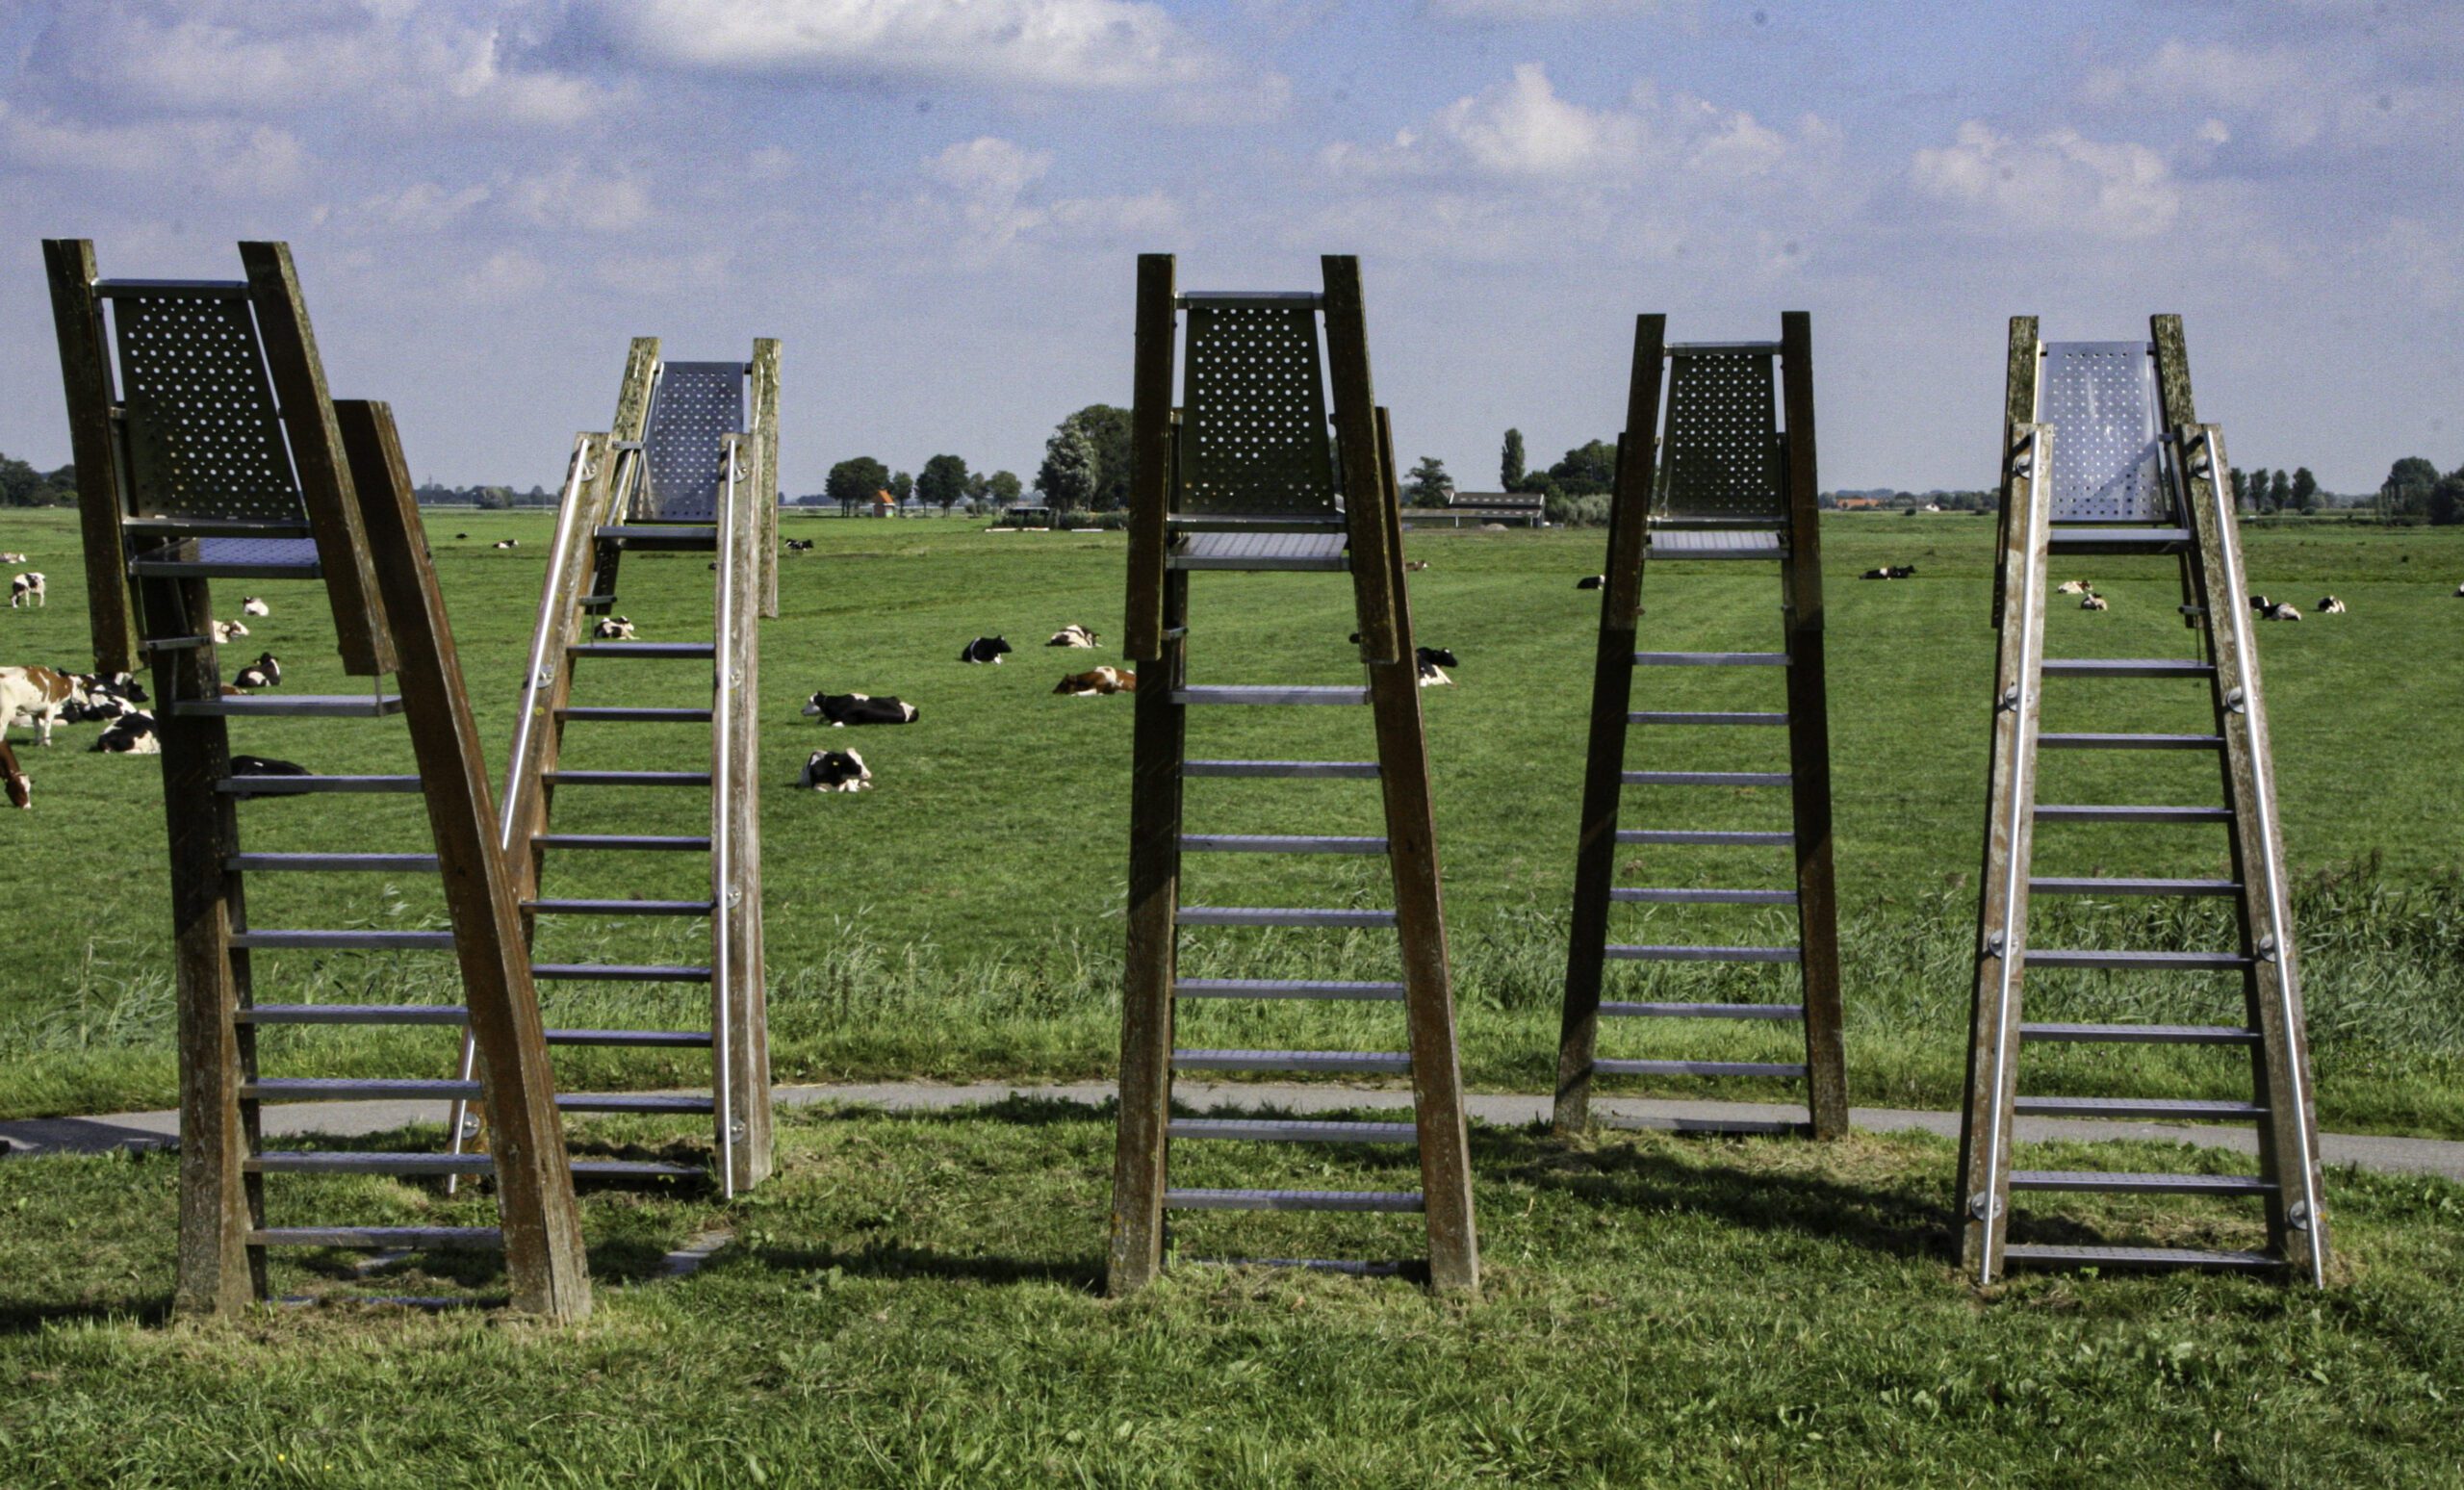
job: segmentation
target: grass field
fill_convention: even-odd
[[[275,1285],[330,1306],[263,1311],[226,1328],[156,1328],[168,1287],[173,1163],[163,1154],[0,1166],[0,1478],[13,1485],[1468,1485],[1472,1484],[2450,1486],[2464,1450],[2464,1189],[2438,1181],[2337,1173],[2337,1286],[2323,1294],[2233,1277],[2025,1276],[1980,1294],[1947,1264],[1943,1142],[1860,1136],[1833,1145],[1620,1136],[1598,1146],[1476,1129],[1488,1277],[1478,1301],[1433,1299],[1405,1282],[1178,1266],[1148,1293],[1117,1303],[1095,1296],[1111,1123],[1092,1109],[1015,1104],[988,1116],[905,1118],[800,1112],[782,1122],[780,1175],[731,1211],[688,1198],[598,1194],[584,1207],[601,1291],[596,1317],[576,1330],[344,1301],[376,1292],[430,1293],[488,1276],[352,1278],[332,1258],[282,1265]],[[359,1203],[408,1220],[469,1219],[485,1201],[364,1180]],[[660,1252],[723,1219],[738,1239],[691,1278],[651,1282]],[[2140,1144],[2121,1153],[2040,1147],[2031,1164],[2201,1168],[2202,1158]],[[1413,1218],[1318,1219],[1311,1234],[1411,1249]],[[2176,1241],[2238,1235],[2212,1201],[2163,1204]],[[1186,1258],[1237,1242],[1195,1227],[1177,1237]],[[2126,1221],[2144,1201],[2082,1204],[2101,1223]]]
[[[1130,704],[1051,696],[1052,681],[1091,658],[1038,645],[1065,621],[1118,631],[1119,535],[983,532],[963,523],[787,519],[818,551],[783,558],[783,615],[763,636],[764,842],[775,1066],[782,1081],[906,1075],[1101,1076],[1115,1060]],[[2459,686],[2464,534],[2314,524],[2250,533],[2252,583],[2306,607],[2332,589],[2352,613],[2262,629],[2290,861],[2303,876],[2301,930],[2323,1121],[2335,1127],[2464,1134],[2464,902],[2453,826],[2464,804],[2449,719]],[[1989,676],[1989,520],[1858,516],[1827,524],[1832,717],[1852,1092],[1861,1103],[1946,1106],[1956,1099],[1965,1030]],[[1488,1089],[1545,1090],[1551,1071],[1597,598],[1573,582],[1599,566],[1599,532],[1413,534],[1420,638],[1459,652],[1458,687],[1425,693],[1467,1075]],[[159,782],[151,762],[86,754],[87,726],[31,758],[38,810],[0,816],[0,904],[24,948],[0,987],[0,1115],[167,1105],[174,1092]],[[546,515],[434,512],[430,532],[493,767],[501,768],[548,528]],[[1348,681],[1348,587],[1322,576],[1203,576],[1196,586],[1192,671],[1200,681]],[[1670,649],[1773,646],[1778,615],[1767,570],[1666,564],[1647,579],[1646,644]],[[2054,655],[2183,655],[2169,559],[2093,564],[2111,613],[2053,612]],[[86,634],[73,527],[64,514],[8,514],[0,537],[51,576],[49,609],[0,613],[0,660],[78,663]],[[1194,830],[1374,831],[1373,787],[1198,781],[1189,794]],[[416,803],[345,797],[244,807],[249,848],[424,847]],[[2220,832],[2050,827],[2040,834],[2040,873],[2220,873]],[[2032,1014],[2194,1019],[2237,1001],[2233,981],[2076,974],[2032,978]],[[2126,1069],[2110,1050],[2051,1057],[2031,1090],[2246,1095],[2243,1073],[2218,1056],[2159,1047]],[[1188,898],[1209,904],[1383,902],[1368,865],[1242,861],[1194,861]],[[311,892],[259,879],[249,908],[258,926],[416,925],[439,912],[432,886],[350,884]],[[1193,722],[1194,752],[1356,755],[1366,718],[1331,710],[1219,710]],[[2204,763],[2070,753],[2046,758],[2044,800],[2214,800]],[[408,769],[398,723],[244,721],[235,746],[332,771]],[[409,1074],[450,1062],[450,1033],[346,1030],[269,1042],[268,1069]],[[354,691],[331,662],[330,629],[303,586],[225,582],[224,611],[254,588],[276,607],[249,640],[284,657],[287,691]],[[2203,703],[2162,682],[2071,683],[2049,695],[2047,729],[2196,728]],[[2065,904],[2040,944],[2160,945],[2159,937],[2230,938],[2215,908]],[[707,578],[699,556],[633,556],[622,606],[650,640],[706,634]],[[259,958],[259,986],[398,997],[442,975],[440,957]],[[1391,944],[1296,932],[1192,944],[1194,967],[1388,968]],[[1205,1010],[1190,1017],[1194,1042],[1259,1045],[1399,1038],[1346,1011]],[[1783,761],[1781,732],[1637,731],[1635,765],[1745,768]],[[1783,826],[1781,791],[1631,791],[1628,809],[1666,826]],[[697,728],[592,737],[574,730],[573,766],[691,767],[707,752]],[[705,664],[651,663],[582,678],[577,700],[691,703],[707,695]],[[1657,673],[1638,689],[1638,707],[1775,707],[1777,681]],[[1781,862],[1672,849],[1629,864],[1628,884],[1781,883]],[[924,710],[907,729],[820,732],[797,710],[819,688],[899,694]],[[792,787],[805,754],[820,743],[860,746],[880,781],[865,796],[814,796]],[[565,1053],[568,1082],[701,1084],[695,1062]],[[632,862],[551,881],[552,893],[689,893],[680,864]],[[664,949],[609,927],[564,927],[543,955],[676,954],[691,929],[666,925]],[[1649,997],[1747,996],[1767,971],[1656,967]],[[1783,1032],[1665,1033],[1651,1054],[1780,1056]],[[1625,939],[1756,940],[1753,911],[1709,909]],[[566,986],[550,994],[561,1024],[683,995]],[[692,831],[701,795],[624,804],[634,829]],[[1004,632],[1019,649],[1001,668],[958,665],[961,642]],[[1674,1082],[1620,1090],[1771,1095],[1783,1090]],[[612,826],[609,807],[560,803],[560,827]],[[1865,585],[1849,577],[1879,563],[1915,563],[1914,581]]]

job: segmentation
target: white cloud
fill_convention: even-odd
[[[639,227],[653,217],[649,192],[637,181],[605,167],[570,160],[554,168],[523,178],[512,185],[507,194],[517,211],[534,225],[552,229],[580,229],[596,232],[621,232]]]
[[[305,179],[310,157],[299,139],[283,128],[220,120],[158,120],[95,126],[13,107],[0,99],[0,161],[33,170],[158,174],[179,170],[229,196],[270,196],[296,190]]]
[[[461,290],[471,298],[485,301],[504,301],[533,294],[546,285],[548,278],[546,268],[535,256],[519,249],[500,249],[491,254],[479,265],[461,278]]]
[[[1491,21],[1582,19],[1626,14],[1656,14],[1668,8],[1661,0],[1426,0],[1426,9],[1439,17],[1459,20]]]
[[[1953,144],[1917,150],[1911,165],[1911,178],[1919,192],[1997,224],[2036,230],[2089,233],[2115,239],[2144,239],[2166,232],[2180,215],[2183,193],[2163,153],[2141,143],[2095,141],[2066,126],[2023,141],[1999,133],[1980,121],[1959,125]]]
[[[383,193],[364,199],[354,211],[358,218],[389,229],[435,233],[455,225],[464,215],[492,195],[489,187],[475,184],[453,192],[433,181],[422,181],[397,192]]]
[[[670,66],[720,72],[863,79],[891,75],[1063,90],[1139,90],[1211,81],[1225,67],[1159,5],[1123,0],[592,0],[601,25],[629,51]]]
[[[915,233],[946,239],[953,225],[963,225],[962,238],[976,256],[1038,236],[1077,239],[1130,235],[1158,236],[1175,232],[1180,220],[1178,206],[1163,192],[1124,195],[1040,198],[1037,190],[1054,166],[1052,152],[1027,148],[1008,140],[988,136],[949,146],[923,164],[926,176],[944,191],[920,202]]]

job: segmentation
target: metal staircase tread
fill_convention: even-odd
[[[711,971],[707,966],[578,963],[534,963],[531,969],[533,978],[552,981],[599,981],[621,982],[702,983],[710,981]]]
[[[714,1099],[707,1093],[560,1093],[555,1096],[556,1107],[563,1112],[621,1114],[708,1114],[715,1111]]]
[[[2254,1103],[2232,1100],[2030,1096],[2016,1097],[2014,1111],[2020,1116],[2121,1118],[2158,1118],[2218,1120],[2249,1120],[2266,1116],[2267,1109]]]
[[[372,1024],[460,1025],[467,1020],[466,1007],[458,1005],[331,1004],[258,1004],[242,1006],[234,1013],[236,1022],[259,1024]]]
[[[322,1151],[267,1151],[244,1160],[244,1169],[253,1173],[356,1173],[404,1175],[467,1175],[492,1172],[495,1161],[487,1155],[474,1154]]]
[[[688,552],[716,551],[718,530],[712,526],[680,525],[625,524],[601,526],[594,529],[594,538],[615,542],[629,550],[648,552],[662,550]]]
[[[167,711],[175,716],[244,717],[251,716],[378,718],[399,713],[404,706],[400,695],[228,695],[208,699],[171,701]]]
[[[1597,1008],[1602,1016],[1641,1017],[1686,1017],[1776,1020],[1801,1020],[1805,1015],[1800,1004],[1746,1004],[1708,1002],[1655,1002],[1603,1001]]]
[[[1375,762],[1191,759],[1181,763],[1182,777],[1376,779],[1381,771]]]
[[[2191,733],[2061,732],[2041,732],[2038,738],[2039,748],[2049,750],[2221,750],[2224,742],[2221,735]]]
[[[1792,963],[1799,962],[1800,954],[1797,947],[1724,945],[1611,944],[1604,949],[1607,957],[1618,960],[1651,962],[1782,963]]]
[[[1175,996],[1187,998],[1235,998],[1393,1001],[1404,998],[1404,985],[1399,982],[1291,979],[1183,979],[1174,984]]]
[[[2003,1247],[2002,1255],[2008,1263],[2054,1267],[2088,1267],[2128,1269],[2180,1268],[2253,1272],[2280,1271],[2288,1266],[2284,1260],[2259,1252],[2244,1250],[2206,1250],[2186,1248],[2033,1245],[2014,1244]]]
[[[1176,913],[1177,924],[1191,926],[1268,926],[1377,928],[1396,926],[1396,912],[1385,910],[1193,907],[1181,907]]]
[[[578,641],[568,646],[568,654],[575,656],[610,658],[689,659],[716,657],[716,644],[704,642],[614,641]]]
[[[2193,659],[2156,658],[2049,658],[2042,659],[2041,670],[2046,677],[2162,678],[2205,679],[2213,676],[2214,670],[2210,664]]]
[[[482,1089],[478,1081],[427,1078],[367,1078],[324,1077],[321,1078],[263,1078],[240,1083],[241,1098],[264,1101],[362,1099],[478,1099]]]
[[[2273,1194],[2279,1187],[2257,1176],[2151,1173],[2118,1171],[2047,1171],[2016,1170],[2009,1173],[2010,1188],[2015,1191],[2067,1191],[2120,1194],[2173,1194],[2234,1195]]]
[[[1331,1212],[1421,1212],[1425,1208],[1420,1192],[1399,1193],[1219,1189],[1168,1189],[1164,1202],[1167,1209]]]
[[[2092,876],[2088,877],[2031,877],[2028,883],[2031,894],[2096,894],[2148,896],[2230,896],[2238,893],[2243,887],[2237,881],[2209,879],[2162,879]]]
[[[534,835],[531,841],[534,848],[599,851],[707,852],[712,844],[707,835],[556,834],[547,833]]]
[[[1299,1119],[1243,1119],[1173,1118],[1168,1125],[1168,1138],[1274,1142],[1395,1143],[1417,1144],[1417,1131],[1413,1123],[1348,1120]]]
[[[1592,1066],[1597,1074],[1613,1076],[1674,1075],[1724,1077],[1766,1077],[1800,1079],[1806,1076],[1808,1068],[1803,1063],[1776,1063],[1668,1060],[1631,1060],[1595,1059]]]
[[[2251,959],[2242,954],[2190,951],[2088,950],[2030,949],[2024,953],[2024,963],[2028,967],[2126,970],[2234,970],[2250,966]]]
[[[545,773],[543,779],[554,785],[622,785],[688,787],[710,785],[713,773],[684,771],[558,770]]]
[[[677,1031],[635,1029],[552,1029],[542,1032],[545,1043],[554,1045],[629,1048],[708,1048],[714,1046],[714,1037],[707,1031]]]
[[[1177,840],[1182,852],[1264,853],[1378,855],[1388,852],[1388,840],[1381,836],[1279,835],[1184,835]]]
[[[217,782],[217,792],[243,798],[319,793],[414,793],[423,790],[423,780],[416,775],[241,775],[224,778]]]
[[[1175,1049],[1170,1057],[1173,1068],[1185,1070],[1267,1070],[1306,1072],[1408,1073],[1412,1065],[1408,1053],[1234,1049]]]
[[[2135,554],[2169,554],[2182,552],[2193,542],[2189,528],[2177,527],[2077,527],[2056,524],[2049,531],[2049,552],[2055,553]]]
[[[2235,814],[2230,808],[2194,805],[2037,805],[2032,811],[2038,822],[2097,822],[2119,823],[2197,822],[2230,822]]]
[[[696,901],[631,899],[538,899],[522,903],[524,909],[536,914],[672,915],[707,915],[714,912],[715,901]]]
[[[456,940],[451,931],[324,930],[251,930],[232,933],[229,943],[234,947],[257,949],[346,950],[452,950]]]
[[[2107,1024],[2048,1022],[2044,1023],[2022,1023],[2020,1030],[2022,1040],[2051,1042],[2119,1043],[2255,1044],[2261,1038],[2257,1032],[2243,1027],[2169,1024]]]
[[[226,856],[223,867],[232,872],[438,872],[440,861],[436,854],[250,852]]]

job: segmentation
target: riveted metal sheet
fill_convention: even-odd
[[[2156,522],[2171,518],[2171,503],[2160,475],[2153,364],[2147,344],[2141,342],[2044,343],[2038,395],[2038,420],[2056,426],[2051,446],[2050,499],[2052,521]]]
[[[1654,527],[1646,537],[1654,557],[1779,558],[1787,552],[1783,533],[1774,530],[1747,529],[1687,530]]]
[[[648,488],[629,515],[636,520],[713,519],[718,507],[720,459],[724,436],[745,431],[745,365],[740,362],[668,362],[661,365],[642,443]]]
[[[1657,516],[1778,521],[1787,516],[1781,444],[1777,426],[1772,350],[1758,348],[1672,349],[1667,432],[1662,450],[1662,487]]]
[[[1338,509],[1316,313],[1313,303],[1193,298],[1188,302],[1185,403],[1179,449],[1183,464],[1181,512],[1237,515],[1334,514]]]
[[[303,523],[305,511],[270,383],[265,356],[248,302],[219,284],[123,290],[110,300],[125,407],[131,516]]]

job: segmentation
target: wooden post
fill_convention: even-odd
[[[1385,548],[1384,528],[1374,507],[1390,487],[1389,474],[1381,470],[1374,411],[1376,406],[1366,340],[1365,312],[1357,257],[1330,254],[1322,258],[1327,367],[1344,484],[1362,658],[1366,664],[1414,660],[1400,638],[1394,580],[1384,564],[1364,562],[1363,554],[1376,554]]]
[[[456,652],[390,410],[382,403],[346,399],[332,406],[360,510],[355,527],[365,535],[365,560],[379,587],[399,653],[398,677],[452,922],[470,1025],[480,1052],[484,1100],[492,1135],[501,1230],[514,1307],[569,1323],[586,1318],[592,1307],[586,1262],[539,1008],[520,927],[514,878],[495,840],[497,821]]]
[[[1844,1137],[1849,1125],[1832,830],[1832,796],[1827,722],[1827,693],[1812,370],[1809,313],[1784,312],[1781,348],[1790,545],[1784,571],[1791,791],[1810,1116],[1815,1139]]]
[[[1143,254],[1139,259],[1133,407],[1127,614],[1124,627],[1123,655],[1134,663],[1157,660],[1163,649],[1163,590],[1168,541],[1168,524],[1174,475],[1170,469],[1175,328],[1175,260],[1169,254]]]
[[[660,339],[649,336],[630,341],[618,401],[608,431],[610,495],[603,509],[602,523],[622,524],[630,520],[633,497],[647,487],[647,466],[642,447],[660,365]],[[613,598],[623,552],[621,545],[610,539],[597,544],[589,593],[594,598]]]
[[[776,618],[779,613],[778,584],[780,342],[772,337],[755,339],[750,372],[753,433],[757,450],[757,468],[754,479],[756,500],[760,507],[759,553],[761,596],[758,613],[762,618]]]
[[[1619,443],[1592,695],[1592,708],[1576,864],[1576,877],[1553,1118],[1554,1129],[1561,1137],[1588,1129],[1598,1019],[1616,865],[1616,838],[1650,503],[1655,473],[1665,345],[1665,315],[1637,317],[1626,426]]]
[[[137,666],[128,563],[121,524],[127,513],[119,442],[113,427],[114,382],[100,302],[92,288],[97,277],[92,243],[83,240],[46,240],[43,245],[66,400],[72,459],[78,475],[79,510],[95,669],[104,672],[133,672]]]
[[[723,440],[719,522],[718,661],[714,682],[713,898],[718,957],[713,981],[713,1028],[728,1031],[726,1101],[713,1104],[730,1195],[752,1188],[771,1173],[773,1143],[766,1034],[759,834],[757,616],[761,595],[765,521],[759,509],[759,437],[731,434]]]
[[[273,242],[243,242],[239,245],[274,395],[281,414],[335,622],[345,670],[354,676],[378,677],[396,672],[398,664],[350,484],[351,473],[342,446],[321,359],[288,245]]]
[[[2041,354],[2039,339],[2039,319],[2032,316],[2015,316],[2010,321],[2006,369],[2006,407],[2004,447],[2006,463],[2022,428],[2035,424],[2038,376]],[[1996,554],[2007,552],[2014,513],[2006,499],[1997,509]],[[1998,627],[2004,614],[2007,577],[1997,565],[1994,580],[1991,624]]]

